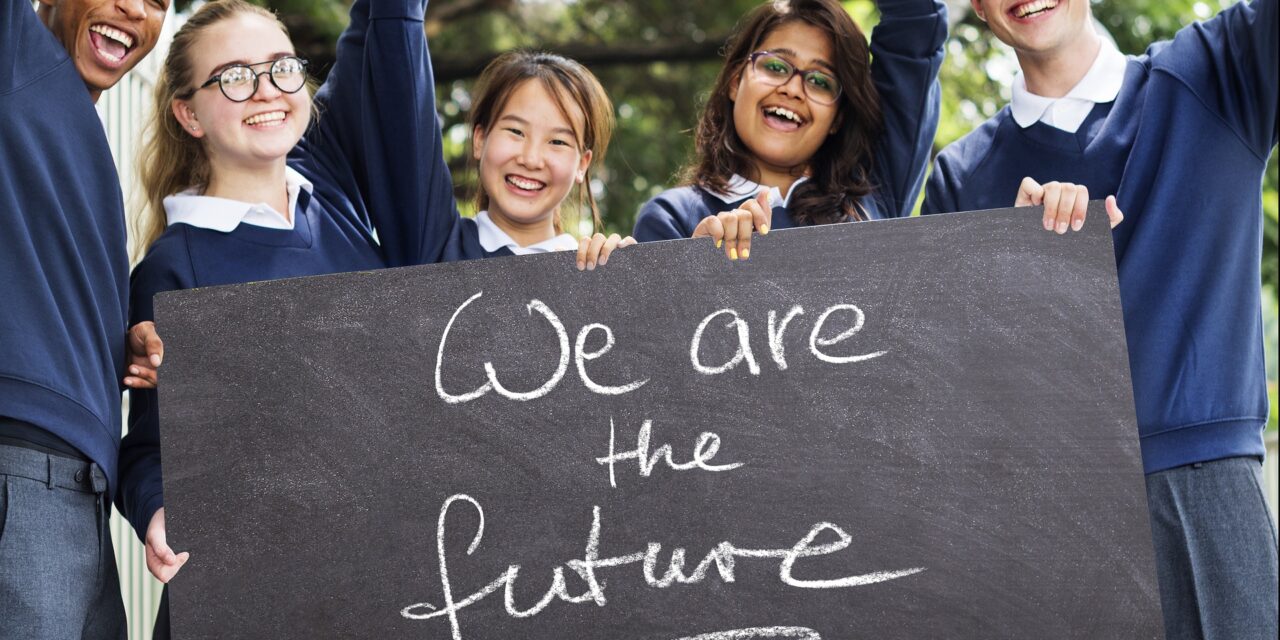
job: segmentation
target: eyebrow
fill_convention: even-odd
[[[501,122],[505,120],[512,120],[519,124],[526,126],[530,126],[530,121],[515,115],[508,114],[501,117],[498,122]],[[573,137],[577,135],[572,129],[564,127],[558,127],[551,130],[554,133],[560,133]]]
[[[776,49],[769,49],[768,51],[775,54],[782,54],[794,59],[799,59],[800,57],[795,51],[785,48],[780,48]],[[823,59],[814,59],[812,62],[817,65],[824,67],[828,70],[834,72],[836,68],[831,63]]]
[[[243,66],[248,66],[251,64],[260,64],[268,62],[273,62],[284,57],[297,56],[297,52],[286,51],[282,51],[271,54],[267,60],[251,63],[243,59],[238,59],[227,62],[214,68],[208,75],[211,77],[220,73],[230,67],[238,65]]]

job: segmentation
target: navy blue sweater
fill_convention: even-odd
[[[881,18],[871,37],[872,77],[879,94],[884,120],[884,133],[876,144],[870,174],[875,190],[859,201],[868,219],[896,218],[910,215],[920,191],[939,118],[940,91],[937,76],[943,59],[947,28],[945,4],[932,0],[878,0]],[[643,205],[638,215],[633,235],[640,242],[691,237],[697,225],[703,218],[736,208],[750,198],[728,203],[696,186],[682,186],[665,191]],[[770,229],[790,228],[797,225],[785,206],[774,206]]]
[[[25,421],[65,441],[102,467],[115,491],[123,366],[128,265],[122,195],[105,133],[86,86],[65,49],[39,21],[27,0],[4,0],[0,6],[0,297],[5,307],[0,316],[0,416]]]
[[[459,229],[451,178],[444,162],[427,47],[422,21],[426,0],[359,0],[352,6],[349,26],[339,40],[335,65],[316,97],[321,115],[291,153],[287,163],[313,183],[313,194],[300,193],[293,230],[278,230],[243,224],[225,233],[178,223],[168,227],[133,273],[130,323],[153,319],[152,296],[170,290],[435,262],[446,258],[446,247],[459,257],[480,257],[486,254]],[[130,430],[121,449],[121,489],[118,504],[142,538],[154,512],[163,505],[156,392],[131,391]]]
[[[1038,123],[1022,130],[1013,120],[1008,108],[941,153],[926,189],[925,214],[1007,207],[1024,176],[1085,184],[1095,198],[1114,193],[1127,218],[1113,233],[1144,466],[1147,473],[1222,457],[1264,454],[1261,431],[1268,416],[1260,308],[1261,182],[1268,156],[1277,143],[1277,0],[1258,0],[1232,6],[1211,20],[1183,28],[1172,41],[1154,44],[1144,55],[1130,58],[1122,88],[1114,103],[1097,105],[1075,135]]]

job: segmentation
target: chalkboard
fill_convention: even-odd
[[[1006,210],[780,231],[755,240],[749,261],[730,262],[705,239],[657,243],[621,250],[603,268],[579,273],[565,253],[191,290],[158,297],[157,318],[168,348],[160,393],[169,542],[192,557],[171,585],[172,619],[177,638],[350,638],[708,640],[767,638],[1161,638],[1162,630],[1114,261],[1104,210],[1095,203],[1084,232],[1059,236],[1043,231],[1035,210]]]

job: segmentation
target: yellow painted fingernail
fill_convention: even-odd
[[[717,247],[715,248],[720,248],[722,245],[723,244],[723,240],[717,240],[715,246]]]
[[[766,235],[768,234],[770,229],[768,224],[765,224],[761,225],[760,230],[761,235]]]
[[[744,248],[742,251],[741,257],[745,260],[749,258],[749,249]]]
[[[730,259],[733,260],[737,260],[738,258],[738,254],[736,248],[731,248],[730,251]]]

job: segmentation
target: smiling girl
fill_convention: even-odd
[[[578,269],[592,269],[607,262],[612,250],[636,243],[633,238],[599,233],[578,241],[562,231],[561,210],[574,191],[578,212],[590,211],[593,229],[602,229],[598,207],[589,187],[592,164],[602,162],[615,124],[612,103],[594,75],[575,61],[550,53],[509,52],[497,58],[485,68],[477,84],[475,101],[468,120],[472,130],[472,157],[478,163],[477,214],[474,219],[452,217],[456,225],[443,257],[448,260],[578,249]]]
[[[748,257],[752,230],[896,217],[910,215],[920,188],[938,120],[939,98],[937,76],[942,60],[947,23],[944,4],[933,0],[879,0],[880,18],[871,45],[837,0],[772,0],[749,13],[729,41],[724,64],[696,130],[696,159],[683,171],[686,184],[658,195],[641,208],[634,232],[639,241],[707,236],[722,242],[729,258]]]
[[[352,7],[350,25],[338,42],[336,65],[312,101],[305,61],[298,57],[285,29],[274,14],[241,0],[222,0],[203,5],[176,34],[157,83],[155,109],[142,154],[142,181],[154,219],[143,231],[140,245],[148,252],[132,275],[130,325],[143,326],[153,319],[152,296],[168,290],[433,262],[439,259],[441,240],[450,230],[426,214],[430,207],[452,206],[452,189],[437,194],[432,187],[450,182],[442,158],[423,22],[425,0],[357,0]],[[145,543],[148,568],[161,582],[168,582],[187,558],[168,547],[164,523],[157,396],[135,377],[131,379],[130,430],[122,444],[118,504]],[[443,182],[420,179],[443,172]],[[163,613],[156,630],[168,631]]]

